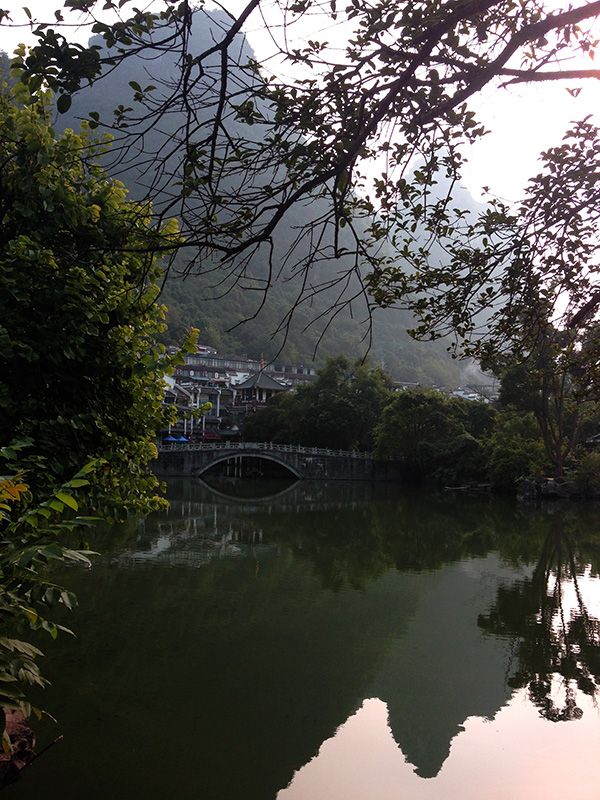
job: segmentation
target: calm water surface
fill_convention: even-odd
[[[262,800],[448,800],[477,798],[598,800],[600,796],[600,713],[595,700],[600,678],[600,527],[597,509],[561,505],[539,511],[492,499],[447,496],[356,484],[298,484],[290,489],[268,484],[220,485],[217,492],[190,481],[171,483],[171,509],[94,543],[104,551],[91,571],[70,570],[61,577],[79,594],[80,608],[68,621],[79,637],[46,644],[45,670],[54,683],[43,699],[59,723],[43,723],[37,735],[41,746],[62,732],[64,739],[35,763],[6,798]]]

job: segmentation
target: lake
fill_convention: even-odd
[[[41,702],[58,720],[38,725],[39,748],[63,733],[64,739],[26,770],[21,781],[7,790],[6,798],[234,800],[458,800],[504,798],[595,800],[600,796],[600,712],[595,701],[600,679],[600,527],[597,507],[556,504],[539,510],[496,498],[441,494],[389,485],[240,482],[225,479],[211,489],[190,479],[170,482],[170,510],[101,536],[92,545],[103,552],[90,571],[67,569],[59,578],[78,593],[79,608],[64,620],[78,635],[44,642],[44,671],[53,683]]]

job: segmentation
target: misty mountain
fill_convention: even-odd
[[[169,308],[167,342],[176,341],[191,324],[201,329],[201,340],[225,352],[272,358],[283,348],[280,357],[288,361],[311,362],[317,344],[316,360],[321,363],[327,356],[343,353],[350,357],[363,357],[369,348],[366,304],[350,305],[332,319],[328,311],[337,299],[339,288],[318,292],[311,301],[299,303],[286,333],[277,332],[288,310],[297,302],[303,277],[290,268],[280,268],[295,239],[298,228],[320,217],[326,208],[322,199],[296,205],[275,231],[271,258],[275,277],[268,277],[268,247],[260,248],[246,267],[244,286],[233,283],[214,260],[206,259],[186,276],[188,262],[199,254],[190,249],[181,251],[169,271],[162,298]],[[119,105],[131,108],[129,126],[116,134],[111,150],[102,157],[110,174],[126,183],[132,198],[142,199],[150,192],[154,197],[155,208],[168,207],[172,199],[171,185],[180,171],[177,141],[183,118],[176,113],[165,114],[154,128],[145,131],[144,108],[134,103],[132,84],[155,87],[151,94],[155,108],[170,93],[177,71],[177,53],[165,52],[151,60],[141,55],[132,56],[93,85],[75,94],[69,113],[58,116],[57,127],[76,127],[94,111],[103,120],[113,120],[113,110]],[[405,331],[414,324],[410,313],[393,309],[374,311],[370,361],[381,364],[399,380],[456,385],[460,367],[448,356],[444,341],[423,343],[412,340]],[[193,52],[205,49],[213,43],[212,31],[228,23],[223,13],[216,11],[197,16],[193,31]],[[217,56],[206,65],[206,110],[194,135],[202,137],[211,123],[210,111],[216,101],[209,93],[216,91]],[[331,280],[349,267],[342,259],[331,259],[314,267],[310,277],[314,285]],[[228,119],[229,135],[253,137],[258,143],[263,133],[260,125],[248,126]],[[255,56],[245,38],[238,35],[237,62],[242,65]],[[476,205],[466,191],[460,190],[460,204],[476,209]],[[243,84],[249,80],[246,73],[231,66],[233,78]],[[156,170],[155,153],[163,155],[166,169]],[[264,305],[262,290],[269,279],[270,285]],[[224,188],[235,193],[235,177]]]

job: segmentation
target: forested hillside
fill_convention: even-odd
[[[371,362],[382,364],[396,379],[453,385],[459,382],[459,365],[448,356],[445,342],[415,342],[406,332],[412,321],[408,313],[393,309],[375,310],[371,338],[369,333],[364,302],[359,302],[340,311],[332,321],[328,309],[336,303],[339,287],[315,293],[314,298],[298,305],[284,335],[281,324],[300,294],[302,277],[285,264],[285,254],[294,241],[296,229],[303,223],[320,215],[319,200],[308,205],[298,206],[275,232],[272,255],[273,274],[268,276],[267,251],[261,250],[249,263],[243,284],[233,284],[211,261],[195,265],[192,274],[182,276],[193,253],[181,251],[170,268],[164,290],[164,301],[169,307],[167,341],[174,341],[191,325],[201,328],[201,340],[223,351],[273,358],[282,348],[281,357],[291,361],[312,361],[317,342],[316,361],[322,363],[327,356],[343,353],[352,358],[364,356],[368,349]],[[117,69],[94,86],[76,93],[68,113],[57,116],[58,127],[76,127],[96,111],[102,120],[111,119],[113,111],[119,104],[138,112],[131,85],[152,86],[155,98],[167,91],[175,69],[175,57],[167,51],[158,59],[129,58],[126,70]],[[150,186],[160,184],[159,203],[169,201],[169,178],[155,172],[148,154],[169,146],[171,133],[179,126],[176,118],[165,116],[159,129],[154,129],[131,145],[125,150],[118,134],[104,160],[111,173],[125,182],[134,197],[143,198]],[[315,285],[330,280],[347,268],[342,258],[314,265],[312,274]],[[200,49],[211,42],[210,29],[204,27],[193,31]],[[253,54],[247,42],[240,37],[240,61],[252,58]],[[223,22],[219,11],[210,16],[216,26]],[[143,121],[136,125],[130,123],[126,135],[143,126]],[[266,300],[260,309],[264,286],[269,283]],[[260,125],[255,125],[254,135],[260,137]],[[143,117],[143,108],[140,104],[139,115]],[[246,134],[249,126],[240,126]],[[467,204],[476,205],[468,197]]]

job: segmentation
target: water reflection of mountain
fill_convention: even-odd
[[[501,584],[515,580],[517,573],[502,566],[496,555],[475,561],[462,561],[446,567],[433,578],[429,571],[410,576],[410,614],[405,612],[395,620],[403,635],[391,628],[381,631],[381,663],[370,686],[363,689],[362,696],[376,696],[387,702],[392,732],[404,754],[424,778],[436,775],[447,755],[452,740],[468,715],[491,716],[510,698],[511,691],[504,680],[508,655],[505,641],[482,636],[478,624],[478,610],[491,607]],[[157,560],[174,565],[200,566],[215,558],[232,558],[252,555],[257,560],[279,552],[279,544],[268,539],[273,532],[263,527],[262,515],[273,513],[272,503],[247,503],[240,505],[188,502],[174,502],[167,518],[153,522],[149,533],[157,533],[147,549],[121,555],[121,560]],[[355,514],[361,506],[360,500],[319,502],[313,490],[305,493],[298,487],[278,508],[296,514],[341,510]],[[390,577],[397,590],[400,578],[397,574]]]
[[[423,581],[417,586],[418,602],[402,639],[393,641],[366,696],[376,696],[387,703],[392,734],[408,761],[412,763],[421,777],[430,778],[438,773],[449,752],[451,742],[469,716],[492,717],[510,698],[512,691],[506,684],[505,675],[510,653],[510,643],[501,639],[482,636],[478,624],[478,609],[490,607],[501,584],[515,580],[515,571],[502,566],[496,554],[484,558],[458,562],[443,568],[431,579]]]
[[[538,540],[543,540],[538,516],[486,500],[464,501],[461,506],[429,496],[372,493],[339,486],[323,494],[321,506],[315,499],[318,488],[307,487],[280,509],[271,504],[215,502],[206,492],[186,488],[167,513],[149,520],[128,544],[73,581],[86,617],[77,642],[65,641],[47,665],[55,684],[47,698],[68,738],[60,753],[40,764],[28,785],[30,792],[58,784],[65,799],[79,797],[84,784],[90,800],[102,798],[161,797],[261,800],[272,798],[360,706],[365,697],[376,695],[388,704],[390,727],[400,748],[422,777],[436,775],[448,753],[451,741],[468,716],[493,716],[511,695],[505,681],[513,640],[483,631],[478,616],[492,609],[502,587],[530,576]],[[89,785],[89,754],[99,751],[110,769],[102,770]]]

